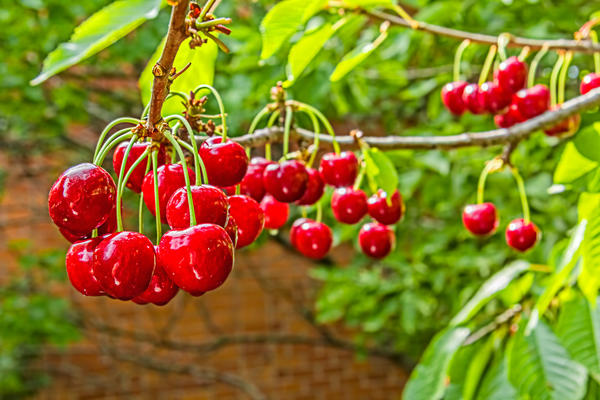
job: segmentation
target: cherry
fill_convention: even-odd
[[[70,281],[74,288],[86,296],[99,296],[105,294],[100,284],[92,272],[93,266],[93,258],[94,250],[99,243],[105,238],[97,237],[95,238],[77,242],[72,245],[67,252],[65,261],[67,274]]]
[[[368,207],[368,212],[371,217],[380,223],[387,225],[391,225],[394,224],[400,220],[404,212],[404,204],[401,196],[398,190],[394,191],[389,200],[387,193],[380,188],[377,193],[372,195],[367,201]]]
[[[246,246],[255,241],[263,230],[265,217],[259,203],[250,197],[245,195],[234,195],[229,197],[230,209],[230,219],[233,219],[238,228],[238,238],[236,248],[238,249]]]
[[[196,219],[196,224],[205,223],[211,223],[225,227],[228,217],[229,203],[227,197],[223,191],[211,185],[202,185],[200,186],[191,186],[192,195]],[[189,206],[187,192],[185,187],[181,187],[174,192],[167,204],[166,209],[166,218],[171,229],[183,229],[190,226],[190,221]]]
[[[475,235],[487,235],[493,233],[496,229],[499,222],[494,204],[488,202],[480,204],[471,204],[466,206],[463,211],[462,218],[465,228]]]
[[[185,187],[185,181],[182,164],[167,164],[157,168],[160,213],[161,219],[163,223],[167,223],[166,209],[168,201],[175,191],[182,187]],[[156,215],[155,210],[154,181],[154,175],[152,170],[145,177],[142,185],[143,199],[146,206],[153,215]],[[195,176],[193,171],[188,167],[189,179],[194,182]]]
[[[166,305],[176,295],[179,290],[167,273],[157,257],[157,264],[155,268],[151,279],[149,285],[143,293],[132,299],[132,301],[138,304],[143,304],[152,303],[159,306]],[[158,246],[154,246],[155,252],[158,255]]]
[[[512,126],[525,120],[518,110],[517,106],[513,102],[505,113],[496,115],[494,117],[494,121],[498,127],[503,128],[508,128]]]
[[[290,160],[277,164],[270,164],[264,169],[263,181],[266,191],[279,201],[288,203],[299,200],[305,193],[307,186],[309,177],[305,166],[301,162],[294,160]]]
[[[221,187],[236,185],[240,183],[244,177],[246,173],[248,165],[248,157],[243,147],[229,138],[223,143],[221,137],[213,136],[203,142],[198,151],[204,163],[208,177],[208,182],[213,185]]]
[[[264,227],[268,229],[278,229],[282,227],[286,222],[288,218],[289,214],[289,204],[277,201],[273,196],[267,194],[263,199],[260,204],[260,206],[264,213],[265,219]]]
[[[543,113],[549,109],[550,91],[545,85],[539,84],[527,89],[522,89],[513,95],[513,102],[516,106],[520,114],[526,119],[532,118]]]
[[[292,243],[297,250],[305,256],[314,259],[322,259],[329,251],[332,244],[332,233],[330,228],[322,222],[318,222],[308,219],[302,219],[301,223],[297,224],[300,220],[296,221],[294,236],[292,240]]]
[[[491,113],[496,113],[505,108],[511,103],[512,96],[512,92],[504,91],[498,84],[491,82],[486,82],[481,85],[481,91],[486,109]]]
[[[233,186],[219,187],[220,190],[224,192],[227,196],[234,195],[235,195],[236,187],[236,185]]]
[[[229,275],[232,269],[234,260],[234,247],[230,238],[224,228],[213,224],[200,224],[181,230],[172,230],[168,232],[161,238],[158,249],[159,261],[176,285],[182,289],[192,294],[197,295],[216,288],[222,285]]]
[[[305,218],[300,218],[296,220],[295,220],[291,227],[290,232],[290,242],[292,246],[296,247],[296,239],[297,235],[296,235],[300,226],[305,222],[313,221],[311,219]]]
[[[361,220],[366,214],[368,210],[367,201],[367,196],[362,190],[349,187],[344,188],[339,188],[334,191],[331,201],[331,205],[334,216],[340,222],[348,224],[354,224]]]
[[[125,186],[136,193],[140,193],[142,189],[142,185],[146,172],[147,162],[142,161],[134,170],[130,176]],[[138,159],[151,144],[147,142],[135,143],[131,149],[126,163],[124,173],[126,174],[135,161]],[[113,155],[113,167],[116,174],[120,173],[123,160],[128,144],[124,142],[117,146]],[[158,165],[163,165],[166,161],[166,155],[165,148],[162,146],[158,152]]]
[[[155,249],[149,239],[140,233],[124,231],[108,235],[94,248],[93,263],[93,274],[107,294],[115,298],[123,300],[129,300],[143,293],[149,285],[156,263]]]
[[[253,157],[251,160],[246,173],[240,185],[240,190],[241,194],[245,194],[260,202],[264,196],[266,192],[263,181],[264,171],[267,165],[274,164],[276,162],[267,160],[261,157]]]
[[[322,196],[324,192],[324,183],[319,172],[315,169],[311,168],[307,168],[308,178],[307,188],[302,197],[298,200],[296,202],[297,205],[311,205],[317,202]]]
[[[511,247],[521,252],[525,252],[534,246],[540,237],[540,232],[537,226],[532,222],[527,222],[523,219],[515,219],[509,223],[506,229],[505,236],[507,244]]]
[[[480,86],[477,84],[473,83],[467,85],[464,89],[462,96],[462,100],[466,107],[471,113],[476,114],[481,114],[485,112],[486,108],[485,99]]]
[[[585,94],[594,89],[600,87],[600,74],[594,73],[590,73],[583,77],[581,84],[580,85],[580,92],[582,95]]]
[[[494,80],[503,91],[510,93],[514,93],[525,87],[528,71],[527,65],[517,57],[512,56],[499,64],[498,68],[494,74]]]
[[[581,116],[578,114],[574,114],[562,120],[556,124],[548,128],[544,128],[544,133],[548,136],[553,136],[561,138],[565,138],[573,136],[579,128],[581,120]],[[555,110],[560,108],[560,105],[551,106],[551,110]]]
[[[112,233],[116,232],[117,226],[116,207],[113,207],[108,219],[98,228],[98,235],[101,236],[105,234]],[[72,243],[75,243],[76,241],[88,239],[92,237],[92,231],[85,233],[72,232],[67,229],[63,228],[58,228],[63,237]]]
[[[232,241],[234,248],[237,248],[238,236],[238,228],[237,224],[234,219],[231,217],[229,218],[228,219],[226,226],[225,224],[225,229],[229,236]]]
[[[463,92],[468,83],[460,81],[458,82],[451,82],[446,84],[442,89],[441,94],[441,98],[443,103],[448,110],[452,113],[456,115],[460,115],[465,112],[466,107],[463,101]]]
[[[372,258],[379,259],[386,257],[392,250],[395,244],[395,238],[394,233],[388,226],[375,222],[371,222],[362,226],[359,232],[359,244],[364,254]]]
[[[63,228],[73,233],[85,234],[102,225],[109,217],[116,200],[116,186],[110,174],[101,167],[88,163],[83,163],[70,168],[63,173],[54,184],[50,190],[48,200],[50,217],[59,228]]]
[[[338,155],[334,153],[328,153],[324,154],[320,162],[319,172],[324,182],[329,185],[336,187],[352,186],[354,183],[358,173],[359,164],[355,154],[349,151],[345,151]]]

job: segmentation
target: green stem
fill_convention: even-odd
[[[273,112],[273,113],[269,119],[267,124],[267,128],[271,128],[272,127],[279,116],[281,111],[277,110]],[[271,156],[271,143],[269,142],[265,144],[265,158],[270,161],[271,161],[272,157]]]
[[[457,48],[457,49],[455,53],[453,69],[453,80],[456,82],[460,81],[460,72],[462,55],[470,43],[470,39],[466,39],[461,42],[461,43]]]
[[[194,151],[194,147],[189,144],[181,139],[177,139],[178,143],[187,149],[190,153],[194,154],[194,160],[197,167],[198,165],[200,169],[196,171],[196,180],[195,184],[198,185],[203,184],[207,184],[206,180],[207,174],[202,158],[199,155],[197,151]]]
[[[548,51],[548,48],[545,44],[536,55],[532,61],[530,65],[530,67],[528,77],[528,87],[532,87],[534,85],[537,68],[541,60]]]
[[[503,33],[498,36],[498,53],[500,57],[501,60],[503,61],[507,59],[506,47],[510,41],[511,37],[509,33]]]
[[[181,147],[177,141],[169,132],[165,131],[163,134],[171,143],[176,150],[182,164],[189,206],[190,218],[190,226],[196,225],[195,211],[191,189],[191,185],[188,170],[187,163],[183,151]]]
[[[158,246],[162,233],[162,224],[160,208],[159,199],[159,194],[158,171],[158,153],[156,152],[151,153],[153,173],[154,183],[155,214],[156,236],[156,243]]]
[[[136,125],[140,123],[140,121],[134,118],[128,117],[122,117],[124,118],[119,118],[112,121],[105,127],[100,136],[97,142],[94,154],[94,159],[95,159],[102,146],[102,144],[111,129],[115,126],[122,123],[130,123]],[[129,128],[120,131],[125,131],[131,129]]]
[[[116,213],[117,215],[117,231],[119,232],[123,231],[123,226],[121,208],[121,190],[119,190],[121,187],[125,173],[126,162],[132,147],[138,139],[138,137],[134,135],[131,139],[125,151],[119,174],[117,185]]]
[[[517,183],[521,202],[523,211],[523,218],[525,221],[525,223],[529,223],[530,219],[530,211],[526,194],[524,182],[521,176],[518,171],[516,167],[511,167],[511,171]]]
[[[215,1],[216,0],[207,0],[207,1],[203,7],[202,6],[201,12],[198,18],[196,18],[202,21],[210,9],[213,5]]]
[[[486,180],[488,175],[492,169],[496,168],[496,164],[495,166],[493,159],[492,161],[488,162],[484,168],[481,173],[478,181],[477,194],[477,203],[481,205],[484,201],[484,193]]]
[[[192,145],[192,149],[190,151],[193,155],[195,167],[195,173],[196,175],[195,184],[199,186],[200,182],[205,183],[205,180],[207,176],[205,168],[203,163],[199,155],[194,133],[192,128],[188,121],[183,117],[179,115],[174,115],[164,118],[168,122],[174,119],[176,119],[182,123],[187,130],[189,139]],[[202,171],[202,175],[200,172],[200,167]],[[176,129],[172,131],[177,132]]]
[[[565,89],[568,70],[570,66],[573,57],[573,53],[569,51],[565,54],[564,61],[560,74],[558,84],[558,103],[560,104],[564,103],[565,99]]]
[[[100,165],[103,161],[107,154],[116,144],[121,142],[121,141],[125,140],[126,136],[129,135],[129,138],[134,135],[131,132],[130,128],[126,128],[118,131],[111,135],[104,145],[100,149],[94,156],[93,161],[95,164]],[[97,163],[97,160],[101,160],[100,163]]]
[[[213,87],[207,84],[203,84],[196,87],[193,91],[195,95],[199,90],[203,89],[207,89],[212,92],[213,95],[216,99],[218,103],[219,109],[221,114],[222,126],[223,127],[222,140],[224,143],[227,138],[227,132],[226,117],[224,105],[221,97],[217,90]]]
[[[293,117],[293,112],[291,107],[287,105],[286,109],[284,129],[283,156],[284,157],[288,154],[289,150],[289,141],[290,137],[291,125]]]
[[[266,106],[258,112],[253,119],[250,125],[248,132],[248,134],[253,134],[262,118],[270,112],[268,106]],[[251,148],[247,148],[246,153],[247,151],[247,156],[250,157],[251,153]]]
[[[593,55],[595,69],[595,73],[600,74],[600,52],[595,52]],[[589,35],[593,43],[597,44],[598,42],[598,36],[596,32],[597,31],[591,30]]]
[[[341,152],[339,144],[337,142],[333,128],[325,116],[317,109],[307,104],[303,103],[298,103],[299,109],[307,109],[314,113],[325,127],[327,131],[332,137],[332,143],[334,150],[335,154],[340,154]]]
[[[360,188],[366,172],[365,163],[361,161],[360,166],[360,170],[356,180],[353,188],[355,189],[355,190]]]
[[[564,54],[559,54],[558,58],[553,68],[550,79],[550,92],[551,106],[555,106],[557,103],[557,98],[558,76],[563,65],[564,59],[565,59]]]
[[[315,217],[316,222],[321,222],[322,218],[322,199],[319,199],[319,200],[316,205],[316,219]]]
[[[320,125],[315,115],[311,111],[307,110],[300,110],[308,115],[311,120],[313,126],[314,136],[313,146],[313,150],[309,159],[307,163],[307,167],[312,167],[312,166],[317,155],[319,149],[320,137]]]
[[[202,29],[209,28],[218,25],[223,24],[227,24],[231,23],[231,19],[229,18],[216,18],[216,19],[200,22],[196,21],[195,28],[199,30]]]
[[[144,197],[143,190],[140,194],[139,198],[138,211],[138,222],[139,230],[138,228],[139,233],[143,233],[143,225],[144,227],[143,221]],[[150,171],[152,157],[150,153],[147,157],[147,163],[145,172],[144,177]]]
[[[486,82],[488,76],[494,60],[495,58],[497,47],[496,45],[495,45],[490,46],[490,47],[482,68],[480,75],[478,84],[481,85]]]

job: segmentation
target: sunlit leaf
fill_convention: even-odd
[[[367,176],[375,185],[379,189],[383,189],[386,193],[391,195],[397,189],[398,183],[398,176],[393,163],[385,154],[385,153],[375,148],[370,148],[363,152],[366,165],[366,172]]]
[[[360,64],[381,44],[388,34],[383,32],[374,42],[363,45],[356,48],[344,56],[342,59],[337,65],[329,79],[333,82],[338,81],[350,72]]]
[[[562,154],[554,173],[554,183],[569,183],[581,177],[587,173],[598,167],[598,163],[587,158],[580,154],[575,146],[572,142],[568,142]]]

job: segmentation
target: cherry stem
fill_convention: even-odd
[[[253,119],[250,125],[248,132],[248,134],[253,134],[262,118],[268,114],[270,112],[268,106],[266,106],[258,112]],[[251,153],[251,149],[249,146],[246,150],[247,155],[250,159]]]
[[[201,89],[208,89],[213,95],[217,100],[221,116],[222,124],[222,142],[224,143],[227,138],[227,134],[226,115],[224,105],[221,97],[217,90],[213,87],[207,84],[203,84],[196,87],[193,92],[195,96]]]
[[[195,182],[196,185],[203,184],[207,183],[205,178],[207,177],[205,167],[201,158],[198,151],[193,130],[191,126],[187,120],[183,117],[179,115],[173,115],[165,118],[165,121],[169,122],[170,121],[176,119],[182,123],[186,129],[191,143],[191,151],[188,147],[188,150],[192,153],[194,160],[196,177]],[[180,143],[187,143],[183,140],[179,140]],[[173,131],[176,133],[177,131],[174,127]],[[202,174],[200,173],[202,170]]]
[[[565,99],[565,91],[567,74],[574,54],[570,51],[565,54],[564,61],[562,68],[560,72],[558,84],[558,103],[560,104],[564,103]]]
[[[525,46],[521,51],[517,58],[521,61],[524,61],[528,56],[531,50],[529,46]]]
[[[122,130],[118,131],[111,135],[107,142],[102,146],[98,153],[94,155],[93,162],[97,165],[101,165],[103,162],[108,152],[117,144],[125,140],[130,139],[133,135],[130,130],[130,127]]]
[[[120,190],[123,180],[125,173],[126,162],[128,158],[130,152],[133,146],[138,139],[138,137],[134,135],[131,139],[125,151],[119,174],[117,185],[116,213],[117,217],[117,231],[119,232],[123,231],[123,225],[121,211],[121,201]]]
[[[321,199],[317,202],[316,207],[316,219],[315,217],[316,222],[321,222],[322,218],[322,207],[321,200],[323,199]]]
[[[461,77],[460,75],[461,63],[462,56],[464,52],[470,43],[470,39],[464,39],[457,48],[454,59],[453,72],[453,80],[456,82],[460,81]]]
[[[506,60],[507,58],[506,48],[509,43],[511,39],[511,35],[508,33],[503,33],[498,36],[498,53],[502,61]]]
[[[486,180],[488,175],[492,169],[496,169],[497,165],[494,160],[488,161],[485,166],[481,173],[478,181],[477,194],[477,203],[481,205],[484,201],[484,193]]]
[[[118,213],[117,212],[118,217],[118,221],[121,221],[120,216],[120,211],[122,199],[123,192],[127,182],[137,166],[146,158],[146,160],[151,151],[151,147],[148,147],[143,153],[132,165],[129,169],[127,173],[118,187],[117,199]],[[119,228],[119,232],[122,231],[122,224]],[[122,166],[126,163],[125,158],[124,158]]]
[[[555,106],[557,103],[557,96],[558,76],[560,72],[564,62],[565,57],[564,54],[559,54],[556,62],[553,68],[550,79],[550,90],[551,106]]]
[[[593,55],[595,69],[595,73],[600,74],[600,53],[596,51]],[[598,43],[598,36],[596,32],[597,31],[591,30],[589,34],[590,37],[593,43]]]
[[[530,222],[530,211],[529,207],[523,179],[519,173],[517,168],[511,166],[511,171],[517,183],[520,197],[523,210],[523,218],[526,224]]]
[[[186,159],[182,149],[180,145],[177,141],[169,132],[165,131],[164,135],[171,143],[176,150],[182,164],[189,206],[190,218],[190,226],[196,225],[195,208],[194,208],[192,192],[191,191],[191,185],[188,170]]]
[[[490,46],[490,47],[482,68],[480,75],[478,84],[481,85],[486,81],[496,55],[497,47],[496,45],[495,45]]]
[[[207,174],[205,166],[202,159],[196,150],[195,152],[193,146],[189,144],[181,139],[177,139],[178,143],[187,149],[191,153],[194,155],[194,160],[197,168],[199,166],[200,170],[196,170],[196,180],[195,184],[198,185],[203,184],[207,184],[206,180]]]
[[[241,194],[241,184],[237,184],[236,186],[235,184],[235,195],[237,195]]]
[[[273,113],[269,119],[267,124],[267,128],[271,128],[272,127],[279,116],[281,111],[277,110],[273,112]],[[270,142],[265,144],[265,158],[270,161],[271,161],[272,157],[271,156],[271,144]]]
[[[317,109],[307,104],[303,103],[297,103],[300,110],[308,110],[314,113],[325,127],[327,131],[332,138],[332,143],[334,150],[335,154],[340,154],[341,152],[339,144],[336,139],[334,130],[330,123],[324,115]]]
[[[211,20],[199,22],[197,21],[194,27],[198,30],[209,28],[217,25],[224,24],[229,24],[232,22],[231,18],[227,18],[223,17],[224,18],[218,18]]]
[[[319,149],[320,137],[320,125],[315,115],[309,110],[303,110],[301,111],[308,115],[311,120],[313,126],[314,136],[313,146],[313,150],[307,163],[307,167],[312,167],[313,164]]]
[[[160,209],[159,198],[158,168],[158,156],[157,152],[153,152],[151,155],[153,172],[154,184],[155,213],[156,237],[156,243],[158,246],[162,233],[162,226]]]
[[[140,194],[139,198],[138,211],[138,222],[139,230],[138,228],[139,233],[143,233],[143,218],[144,200],[143,202],[144,197],[143,190]],[[152,155],[148,154],[147,158],[147,162],[146,169],[144,175],[145,176],[147,175],[150,169],[151,165]]]
[[[293,117],[293,112],[291,107],[287,105],[286,109],[284,126],[283,151],[283,157],[287,156],[287,155],[289,151],[289,144],[291,125]]]
[[[531,87],[534,85],[537,68],[541,60],[548,51],[548,47],[546,43],[536,55],[532,61],[530,65],[530,67],[528,75],[528,82],[527,87]]]
[[[122,118],[118,118],[112,121],[105,127],[100,136],[97,142],[94,154],[94,160],[100,151],[100,150],[105,139],[108,134],[112,128],[119,124],[124,123],[130,123],[136,125],[140,123],[140,121],[134,118],[128,117],[124,117]],[[129,128],[125,129],[120,131],[121,132],[129,130]]]
[[[203,20],[206,15],[215,2],[215,0],[207,0],[207,2],[205,4],[202,8],[199,17],[196,19]]]
[[[363,182],[366,170],[365,166],[365,162],[361,160],[360,165],[360,169],[357,178],[353,187],[354,190],[360,189],[362,182]]]

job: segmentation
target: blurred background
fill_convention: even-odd
[[[53,181],[68,166],[91,159],[97,137],[108,121],[124,115],[140,115],[142,108],[137,79],[166,31],[169,16],[167,10],[108,49],[36,87],[29,86],[47,53],[69,38],[76,24],[111,1],[2,0],[0,10],[0,149],[0,398],[81,399],[155,398],[160,399],[398,399],[410,371],[430,339],[488,277],[517,256],[505,246],[502,233],[481,241],[468,236],[459,219],[463,205],[474,200],[477,178],[485,162],[500,152],[499,148],[440,152],[394,151],[389,153],[399,171],[401,191],[408,209],[404,219],[396,228],[397,250],[382,262],[373,262],[354,250],[358,227],[336,226],[329,210],[324,215],[334,228],[336,246],[329,258],[316,264],[296,254],[287,241],[288,228],[274,234],[265,231],[257,244],[236,254],[236,267],[223,288],[197,299],[182,292],[165,308],[81,296],[67,284],[63,258],[69,246],[47,217],[47,193]],[[328,78],[338,61],[359,42],[373,40],[379,26],[367,20],[346,25],[290,89],[289,96],[318,107],[329,117],[340,135],[358,127],[368,135],[441,135],[494,128],[490,116],[465,115],[458,120],[443,109],[439,96],[441,86],[452,79],[452,61],[458,41],[400,28],[390,29],[390,36],[368,60],[338,83],[331,83]],[[219,14],[233,17],[232,35],[224,39],[232,53],[218,55],[214,85],[222,93],[228,113],[231,136],[244,134],[253,115],[269,101],[269,89],[286,76],[286,52],[259,63],[261,44],[259,23],[274,1],[229,0],[219,5]],[[569,38],[589,17],[595,6],[587,1],[442,1],[408,0],[401,3],[418,20],[470,31],[494,34],[505,32],[536,38]],[[537,133],[514,152],[513,160],[525,178],[534,221],[543,231],[542,241],[526,258],[534,262],[545,261],[553,247],[576,221],[575,194],[548,195],[553,169],[564,145]],[[502,172],[489,178],[486,194],[501,211],[501,226],[521,213],[514,178]],[[567,98],[576,95],[580,77],[594,67],[590,55],[576,55],[568,75]],[[471,81],[476,81],[488,48],[474,44],[464,53],[462,68]],[[546,84],[557,54],[548,54],[542,61],[537,80]],[[124,212],[133,217],[134,202]],[[583,114],[583,120],[598,118],[593,114]]]

